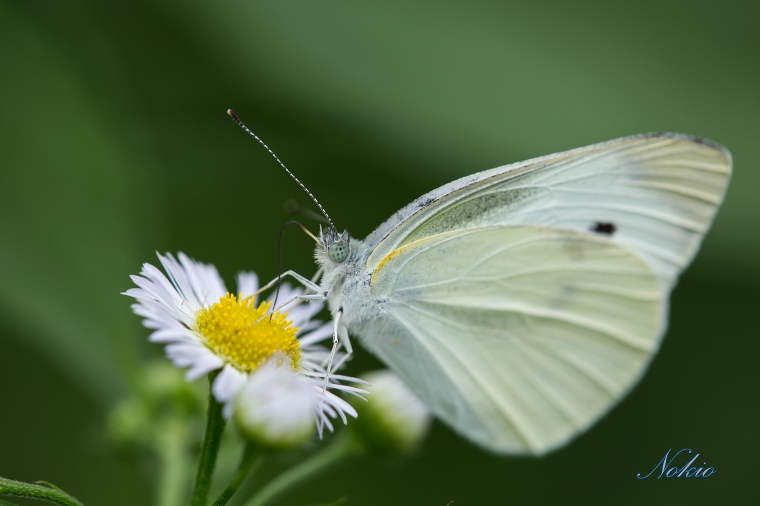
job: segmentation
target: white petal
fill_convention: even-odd
[[[185,376],[188,381],[192,381],[201,377],[209,373],[214,370],[218,369],[224,365],[223,361],[211,353],[210,356],[205,357],[196,363],[187,371]]]
[[[215,380],[212,386],[212,391],[214,396],[219,402],[225,404],[223,414],[227,418],[231,417],[233,406],[232,402],[247,380],[248,375],[240,371],[228,364],[222,370]]]
[[[178,329],[174,328],[163,328],[152,333],[149,339],[151,342],[164,343],[184,343],[201,345],[199,338],[190,330],[183,328]]]
[[[267,299],[269,302],[273,302],[275,295],[278,295],[278,304],[282,304],[282,303],[291,299],[298,295],[302,295],[303,290],[297,288],[293,288],[289,283],[281,283],[279,293],[276,291],[271,294]]]
[[[181,343],[174,343],[166,346],[165,351],[170,360],[179,367],[189,367],[185,377],[189,380],[193,380],[223,366],[224,362],[207,348],[201,344]]]
[[[299,320],[298,321],[297,326],[307,328],[310,320],[318,313],[324,308],[324,303],[320,301],[309,301],[311,302],[303,303],[299,306],[298,306],[302,313],[298,315]]]
[[[170,254],[163,256],[159,254],[158,257],[167,274],[169,279],[183,300],[189,302],[192,306],[203,307],[202,299],[196,290],[197,283],[193,283],[194,275],[190,273]]]
[[[253,296],[259,287],[258,278],[254,272],[240,272],[237,276],[237,287],[238,293],[244,297]]]
[[[321,341],[329,337],[332,337],[334,330],[334,326],[332,322],[329,322],[324,324],[315,330],[304,335],[299,337],[299,341],[302,347],[306,347]]]
[[[347,413],[356,419],[357,414],[354,408],[344,400],[329,392],[325,390],[324,394],[325,402],[332,406],[337,411],[341,418],[344,424],[346,424],[347,420],[344,413]]]
[[[213,265],[197,262],[180,251],[178,255],[180,263],[184,267],[194,292],[204,308],[205,307],[218,301],[218,299],[226,294],[227,290],[223,281],[217,270]]]

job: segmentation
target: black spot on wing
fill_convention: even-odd
[[[612,236],[616,232],[617,228],[614,223],[608,222],[597,222],[591,226],[591,231],[599,234],[604,235]]]

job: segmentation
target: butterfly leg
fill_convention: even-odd
[[[315,294],[304,294],[296,296],[272,309],[272,313],[280,310],[287,305],[297,300],[312,301],[312,300],[323,301],[327,299],[327,293],[321,293],[321,288],[313,281],[307,279],[301,275],[291,270],[288,270],[259,289],[254,295],[258,295],[270,288],[283,278],[287,276],[291,277],[300,283],[308,290],[315,292]],[[315,276],[315,280],[319,278],[317,276],[321,274],[321,269]]]
[[[323,387],[323,395],[328,384],[330,374],[333,368],[333,361],[341,343],[341,339],[339,338],[340,332],[340,322],[344,309],[340,308],[334,319],[333,345],[326,366],[325,381]]]
[[[309,301],[324,301],[327,297],[323,294],[308,294],[304,295],[299,295],[295,296],[284,302],[280,304],[275,308],[271,312],[273,313],[279,311],[286,306],[291,303],[295,301],[302,301],[300,300]]]
[[[332,372],[340,369],[346,361],[352,357],[352,349],[348,335],[347,330],[344,325],[342,328],[338,323],[339,317],[336,320],[333,338],[333,347],[331,351],[326,369],[325,380],[322,391],[322,396],[320,402],[324,402],[324,395],[329,382],[329,377]],[[348,351],[333,364],[334,358],[341,346],[345,346]],[[318,425],[318,430],[321,439],[326,420],[319,420]],[[342,314],[342,311],[337,314]]]
[[[353,354],[353,350],[348,334],[346,326],[341,326],[338,330],[338,335],[340,342],[346,350],[346,354],[342,357],[339,360],[334,366],[333,370],[339,370],[345,362],[351,358]]]
[[[320,292],[320,287],[314,282],[291,270],[287,270],[278,277],[274,279],[259,289],[256,293],[257,295],[265,291],[275,285],[278,281],[287,276],[292,278],[309,290],[316,292]]]
[[[322,396],[320,402],[324,402],[324,397],[329,381],[329,377],[333,367],[333,361],[341,343],[339,338],[340,322],[343,311],[341,307],[334,319],[333,344],[331,351],[329,355],[325,369],[325,378],[322,390]],[[320,419],[318,425],[318,431],[321,439],[324,425],[324,420]],[[342,364],[343,359],[338,362]]]
[[[333,345],[330,353],[326,368],[326,380],[325,385],[327,384],[327,380],[330,372],[331,372],[334,358],[338,350],[340,344],[339,335],[340,322],[343,312],[341,308],[337,313],[334,319]]]

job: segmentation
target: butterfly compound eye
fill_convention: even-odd
[[[348,253],[348,244],[342,240],[334,243],[329,246],[328,251],[328,256],[330,260],[336,263],[343,263],[347,259]]]

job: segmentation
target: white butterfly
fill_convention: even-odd
[[[440,419],[471,440],[495,453],[540,455],[563,444],[586,429],[621,399],[643,374],[666,329],[668,300],[679,273],[690,263],[722,200],[732,168],[729,152],[713,142],[680,134],[663,133],[632,136],[513,164],[467,176],[429,192],[399,211],[362,241],[328,227],[320,236],[314,253],[322,275],[319,286],[292,272],[288,273],[316,291],[311,298],[328,300],[335,323],[335,334],[350,352],[349,334],[359,337],[363,345],[391,367]]]

